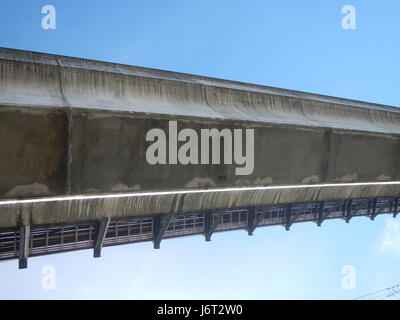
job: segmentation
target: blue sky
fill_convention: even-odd
[[[400,1],[355,0],[251,1],[119,1],[3,0],[0,5],[0,46],[129,64],[273,86],[391,105],[400,106],[399,80],[400,68],[399,55]],[[208,244],[200,236],[163,241],[160,250],[153,250],[151,243],[105,248],[100,259],[92,259],[92,251],[85,251],[31,258],[28,270],[18,270],[16,261],[0,263],[0,298],[65,298],[174,299],[183,298],[204,299],[231,298],[248,299],[295,298],[350,299],[400,282],[398,270],[400,259],[400,223],[388,216],[379,216],[374,223],[365,218],[353,219],[349,225],[342,221],[326,221],[321,229],[310,223],[295,224],[288,233],[281,227],[259,228],[251,238],[243,231],[215,234]],[[42,7],[48,3],[56,7],[56,30],[41,29]],[[356,8],[356,30],[343,30],[341,8],[348,3]],[[341,285],[343,265],[353,265],[356,271],[356,290],[344,290]],[[56,271],[56,290],[42,289],[42,267],[52,264]]]

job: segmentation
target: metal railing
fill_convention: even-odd
[[[211,214],[212,222],[219,220],[214,232],[243,229],[249,229],[249,217],[251,212],[261,216],[257,227],[276,225],[284,225],[288,229],[292,223],[312,221],[320,224],[325,219],[344,219],[348,223],[351,217],[366,216],[374,219],[377,214],[392,214],[396,216],[400,208],[399,198],[374,198],[372,199],[357,199],[310,203],[300,203],[271,206],[267,205],[263,207],[226,210],[222,212],[222,218],[215,214]],[[64,252],[93,248],[97,220],[73,225],[45,226],[32,226],[29,235],[29,244],[28,253],[29,257]],[[110,221],[104,239],[103,247],[154,240],[154,217],[127,218]],[[177,214],[173,216],[162,238],[163,239],[193,235],[204,234],[206,217],[211,212],[201,213]],[[20,233],[18,229],[14,230],[0,231],[0,260],[19,259],[19,243]]]

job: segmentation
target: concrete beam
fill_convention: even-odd
[[[352,130],[398,134],[400,129],[399,109],[388,106],[271,87],[146,68],[26,51],[4,48],[0,48],[0,59],[2,71],[1,86],[7,90],[1,91],[0,101],[3,105],[24,106],[41,106],[53,108],[64,108],[119,111],[127,111],[137,113],[159,114],[201,118],[207,117],[217,119],[241,120],[253,122],[273,123]]]
[[[269,87],[157,70],[10,49],[0,48],[0,177],[0,228],[18,228],[22,220],[32,225],[70,223],[91,220],[98,220],[112,212],[113,217],[125,217],[134,214],[142,216],[175,212],[174,194],[152,195],[135,195],[119,198],[101,198],[102,195],[203,190],[248,187],[278,187],[274,190],[216,192],[207,194],[190,194],[183,203],[182,212],[198,212],[285,203],[325,201],[363,197],[398,196],[400,187],[393,185],[362,186],[357,184],[369,182],[400,181],[400,110],[393,107]],[[200,134],[202,129],[254,130],[254,170],[247,176],[236,175],[236,164],[220,164],[198,165],[181,163],[156,165],[148,164],[146,152],[151,143],[145,139],[150,129],[159,128],[168,134],[170,121],[176,121],[178,130],[189,128]],[[100,197],[93,199],[77,199],[55,202],[2,204],[2,201],[80,195]],[[321,184],[348,183],[353,185],[325,188]],[[178,140],[178,147],[184,143]]]
[[[103,244],[108,228],[109,223],[111,218],[105,217],[97,224],[95,239],[94,237],[94,251],[93,253],[95,258],[101,257],[101,250],[103,246]]]
[[[24,225],[20,227],[19,240],[19,269],[23,269],[27,268],[28,253],[29,247],[30,226],[28,225]]]

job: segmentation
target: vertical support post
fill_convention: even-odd
[[[161,229],[161,215],[156,215],[158,216],[153,217],[153,236],[154,240],[156,239],[158,234],[159,234],[159,230]],[[153,241],[154,245],[154,249],[159,249],[160,247],[160,242],[156,245],[155,241]]]
[[[94,244],[94,250],[93,254],[94,258],[102,257],[101,256],[101,251],[107,231],[110,220],[110,218],[105,217],[97,224],[96,233],[94,239],[95,243]]]
[[[255,220],[255,209],[254,207],[250,207],[248,211],[248,235],[251,236],[253,235],[253,232],[255,228],[253,228]]]
[[[375,197],[372,202],[372,209],[371,216],[371,220],[374,220],[377,214],[376,211],[376,201],[377,201]]]
[[[324,217],[323,218],[324,208],[324,202],[320,202],[318,208],[318,218],[317,225],[320,227],[323,221]]]
[[[28,254],[29,244],[30,226],[28,225],[24,225],[20,227],[19,242],[19,269],[23,269],[27,268],[27,264]]]
[[[290,205],[289,204],[286,208],[286,222],[285,229],[286,231],[290,231],[291,222],[292,210],[292,206]]]
[[[341,210],[342,208],[342,217],[344,217],[345,219],[346,215],[347,201],[348,200],[343,200],[341,206],[342,206]]]
[[[393,217],[396,217],[399,211],[398,210],[398,206],[399,198],[395,198],[394,201],[393,213]]]
[[[349,222],[352,216],[352,210],[351,212],[352,206],[352,199],[346,201],[346,217],[345,219],[346,223],[350,223]]]
[[[257,227],[258,227],[261,222],[262,219],[264,218],[268,211],[272,206],[273,205],[270,205],[265,208],[264,208],[262,212],[257,212],[257,211],[253,206],[251,209],[253,218],[249,219],[248,226],[248,235],[252,237],[253,233]]]
[[[154,245],[154,249],[160,249],[160,245],[162,238],[170,223],[175,213],[171,212],[162,216],[160,215],[157,216],[153,218],[153,231],[154,237],[153,241]]]
[[[367,210],[367,215],[371,215],[372,204],[371,200],[368,201]]]
[[[210,241],[211,239],[211,235],[209,235],[209,231],[211,226],[212,221],[212,217],[211,212],[207,212],[205,213],[204,222],[204,229],[205,241]]]
[[[205,214],[205,228],[204,233],[205,237],[205,241],[211,241],[211,237],[216,228],[221,222],[224,212],[221,212],[217,214],[214,214],[214,215],[209,212]]]
[[[176,212],[177,214],[181,213],[183,207],[186,194],[178,195],[175,196],[171,205],[172,211],[168,213],[163,215],[159,215],[153,218],[153,239],[154,249],[160,249],[160,244],[162,239],[164,235],[167,230],[170,223]]]

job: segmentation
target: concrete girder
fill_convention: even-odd
[[[359,198],[398,196],[400,187],[396,185],[363,186],[358,183],[400,180],[400,112],[397,108],[307,93],[164,71],[10,49],[0,48],[0,135],[5,138],[0,140],[0,200],[35,199],[39,197],[72,196],[100,196],[96,198],[37,203],[20,203],[0,204],[0,229],[17,228],[22,224],[58,224],[100,219],[109,215],[121,218],[133,215],[168,214],[177,210],[173,194],[153,195],[139,195],[139,193],[204,190],[213,188],[262,187],[278,187],[273,190],[228,191],[223,193],[189,194],[182,205],[182,212],[195,212],[226,209],[233,205],[240,208],[278,204]],[[146,133],[153,128],[168,129],[169,120],[177,121],[179,129],[190,128],[198,132],[202,129],[255,129],[255,145],[254,170],[249,176],[237,176],[233,165],[184,165],[180,164],[150,165],[146,159]],[[125,193],[138,193],[120,198],[102,198],[102,195],[121,195]],[[349,185],[325,188],[320,185],[349,182]]]

